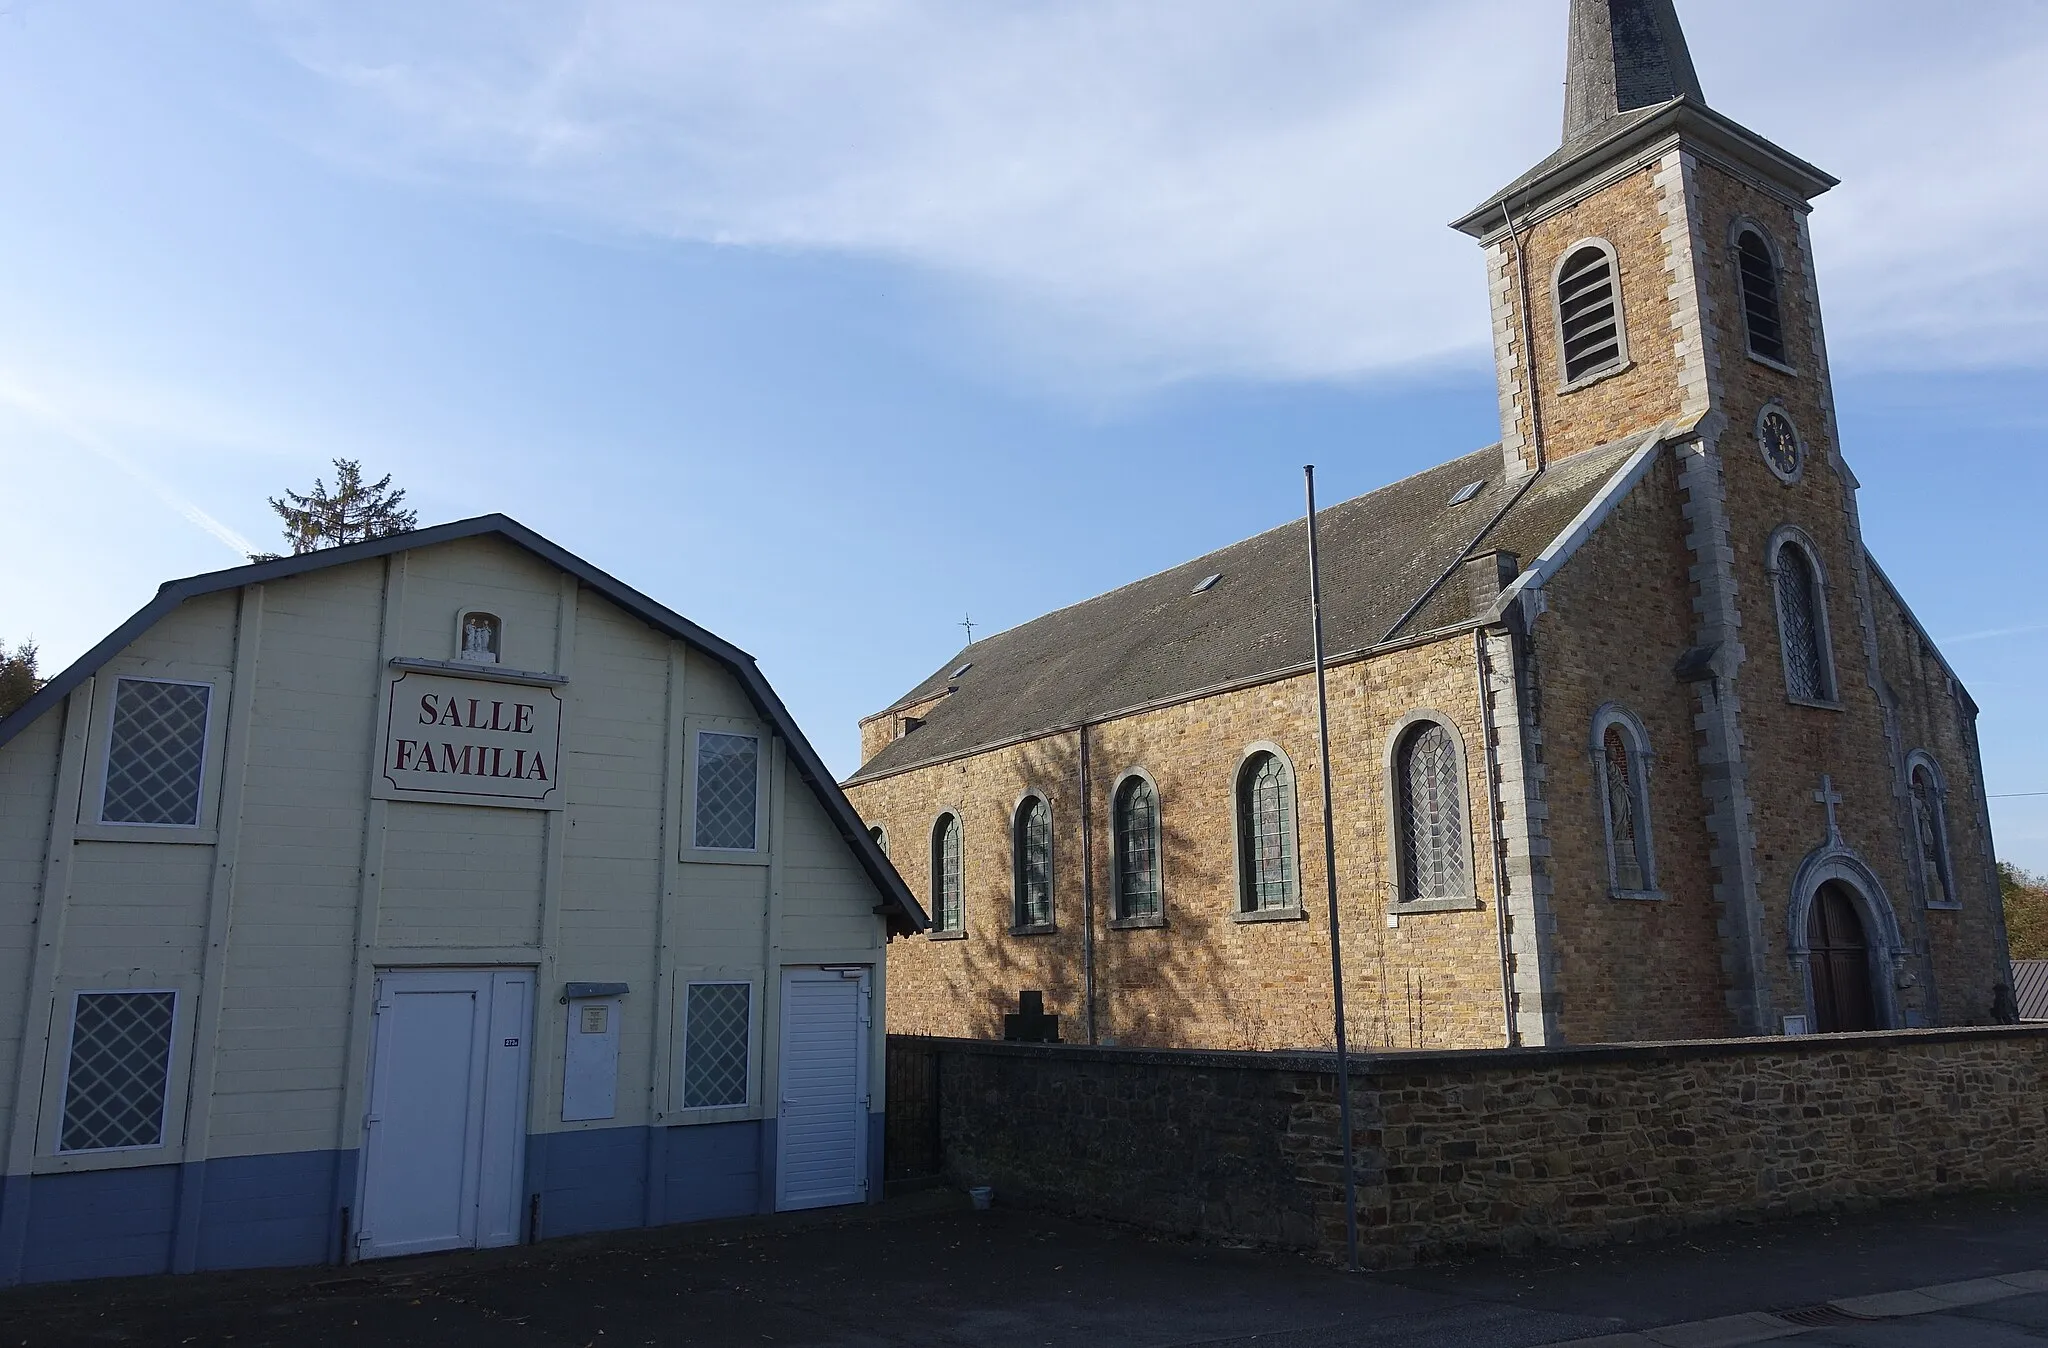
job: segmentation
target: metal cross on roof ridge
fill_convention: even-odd
[[[973,632],[974,624],[970,614],[964,614],[962,623],[959,624],[966,630],[967,640],[967,645],[973,645]]]

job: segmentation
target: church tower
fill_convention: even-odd
[[[1836,181],[1708,107],[1672,0],[1571,0],[1563,140],[1558,150],[1455,224],[1486,246],[1507,477],[1517,480],[1554,461],[1665,423],[1694,421],[1727,403],[1723,366],[1744,352],[1787,381],[1818,374],[1818,326],[1804,244],[1808,204]],[[1750,311],[1723,285],[1744,268],[1765,291]],[[1734,227],[1745,219],[1755,228],[1739,238]]]
[[[1672,675],[1691,686],[1693,754],[1700,796],[1689,809],[1706,831],[1729,1029],[1742,1034],[1783,1033],[1816,1001],[1808,924],[1816,873],[1855,872],[1883,1023],[1938,1024],[1929,936],[1941,888],[1911,842],[1914,809],[1895,693],[1881,672],[1871,566],[1859,529],[1855,480],[1840,455],[1808,222],[1811,203],[1837,180],[1709,107],[1672,0],[1571,0],[1564,124],[1558,150],[1455,224],[1485,246],[1499,390],[1504,478],[1522,482],[1599,447],[1652,439],[1669,448],[1669,523],[1685,544],[1691,646]]]

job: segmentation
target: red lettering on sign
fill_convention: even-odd
[[[420,703],[421,711],[419,719],[419,723],[423,725],[433,725],[438,718],[438,712],[435,696],[430,693],[422,696]]]
[[[518,733],[534,733],[534,707],[529,704],[516,704],[513,730]]]

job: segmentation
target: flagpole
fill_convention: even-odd
[[[1349,1065],[1337,884],[1332,775],[1317,532],[1314,465],[1304,466],[1307,506],[1307,528],[1310,592],[1321,773],[1324,853],[1333,999],[1342,1159],[1344,1179],[1347,1267],[1354,1272],[1359,1269],[1358,1229]]]

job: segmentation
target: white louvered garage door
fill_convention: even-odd
[[[868,1112],[868,976],[866,970],[794,969],[784,971],[782,991],[780,1077],[777,1159],[777,1207],[784,1210],[854,1203],[866,1199]]]

